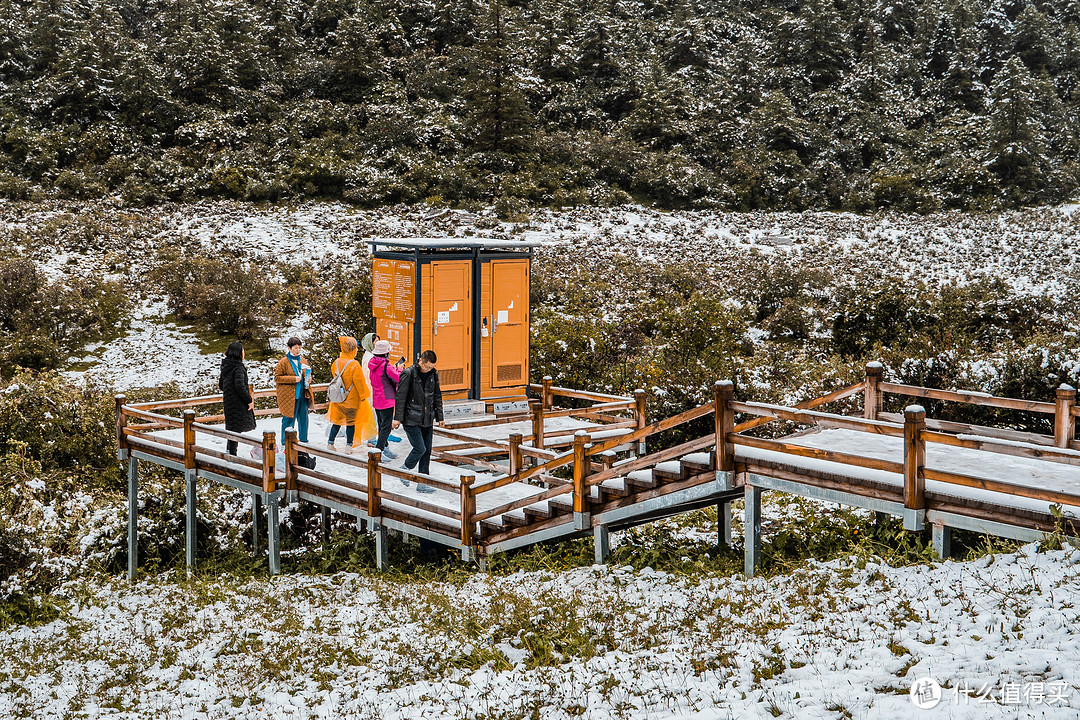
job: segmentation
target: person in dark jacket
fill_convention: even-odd
[[[399,379],[396,395],[393,428],[403,427],[413,449],[404,461],[404,468],[411,470],[419,464],[419,473],[430,474],[430,461],[433,438],[433,427],[443,421],[443,403],[438,374],[435,368],[437,357],[433,350],[425,350],[420,356],[418,363],[403,371]],[[418,492],[434,492],[433,488],[418,484]]]
[[[237,432],[246,432],[256,428],[253,397],[250,392],[247,370],[243,362],[245,358],[244,348],[239,340],[229,346],[221,363],[221,370],[219,380],[219,388],[223,394],[225,424],[226,430]],[[228,440],[227,450],[230,455],[237,455],[238,441]]]

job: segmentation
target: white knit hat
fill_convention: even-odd
[[[372,352],[375,355],[385,355],[390,353],[392,348],[390,342],[386,340],[379,340],[374,344]]]

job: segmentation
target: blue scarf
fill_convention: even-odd
[[[299,379],[296,385],[295,399],[300,399],[303,394],[303,386],[304,378],[301,369],[301,356],[294,356],[289,352],[287,356],[294,371]]]

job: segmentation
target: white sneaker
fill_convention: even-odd
[[[327,444],[327,449],[330,451],[336,451],[336,448],[334,444],[330,443]]]
[[[345,455],[349,455],[353,454],[354,450],[353,446],[348,446],[344,448],[343,452]]]

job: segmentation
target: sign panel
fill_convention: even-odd
[[[372,264],[373,286],[373,295],[372,299],[373,315],[378,318],[393,318],[396,261],[384,259],[375,259]]]
[[[403,261],[397,261],[394,276],[395,280],[394,301],[394,318],[406,322],[415,322],[415,268],[413,262]]]
[[[374,317],[411,323],[415,321],[415,267],[413,262],[388,259],[375,259],[372,264],[373,286],[372,308]]]

